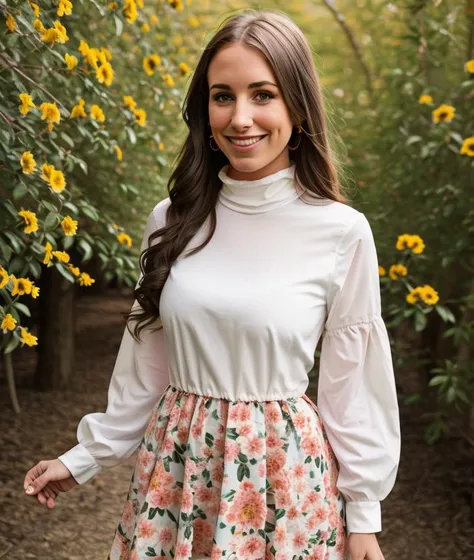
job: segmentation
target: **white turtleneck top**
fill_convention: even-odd
[[[390,346],[381,311],[377,255],[370,225],[362,213],[344,204],[312,196],[296,182],[294,162],[288,168],[254,181],[234,180],[227,175],[228,165],[218,173],[223,184],[216,208],[218,225],[209,244],[192,256],[185,255],[206,238],[207,220],[172,266],[161,295],[160,310],[163,329],[153,332],[149,328],[142,332],[142,343],[137,343],[125,329],[110,383],[106,413],[88,413],[78,425],[78,445],[59,457],[79,483],[84,483],[102,469],[125,460],[138,448],[153,407],[169,385],[202,395],[233,400],[268,400],[302,396],[308,387],[308,372],[313,368],[316,345],[322,335],[317,406],[339,465],[338,487],[345,499],[348,531],[367,533],[381,531],[380,501],[388,495],[395,481],[400,451],[399,417]],[[149,235],[165,223],[169,197],[156,205],[147,222],[142,248],[146,247]]]

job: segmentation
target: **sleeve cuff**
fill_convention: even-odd
[[[382,528],[381,521],[381,509],[379,501],[346,501],[346,527],[348,533],[373,533],[380,532]]]
[[[101,466],[97,464],[93,456],[89,453],[84,445],[79,443],[58,458],[68,469],[78,484],[83,484],[102,470]]]

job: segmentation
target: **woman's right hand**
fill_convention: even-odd
[[[41,504],[45,505],[49,508],[55,507],[55,499],[60,492],[66,492],[70,490],[78,484],[64,464],[58,459],[41,461],[28,471],[24,480],[24,487],[25,493],[29,496],[36,497]]]

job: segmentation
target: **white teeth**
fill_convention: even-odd
[[[240,140],[229,138],[229,140],[233,143],[237,145],[244,146],[248,146],[253,144],[259,141],[259,140],[264,137],[262,136],[257,138],[246,140]]]

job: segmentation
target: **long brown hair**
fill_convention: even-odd
[[[302,127],[302,133],[290,137],[290,145],[295,145],[297,137],[302,136],[298,148],[290,154],[296,165],[296,176],[308,193],[334,201],[347,202],[342,194],[339,180],[340,168],[336,157],[329,144],[328,129],[321,88],[313,60],[311,48],[301,30],[288,16],[277,10],[262,10],[246,9],[240,13],[229,17],[223,21],[201,55],[183,103],[182,116],[189,131],[176,159],[176,164],[167,184],[170,202],[166,215],[166,225],[150,235],[147,247],[140,256],[141,281],[133,293],[141,306],[127,315],[127,322],[136,321],[132,335],[139,340],[141,330],[159,319],[159,304],[162,291],[172,265],[209,216],[210,220],[210,232],[204,242],[189,252],[186,257],[204,248],[211,239],[216,227],[216,206],[221,185],[217,172],[229,161],[222,151],[214,152],[209,146],[210,130],[208,107],[209,87],[207,73],[211,61],[221,47],[241,43],[256,48],[264,55],[272,69],[293,123]],[[159,237],[157,244],[151,242]]]

